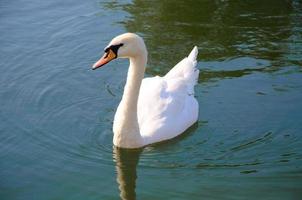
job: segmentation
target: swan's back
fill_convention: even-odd
[[[145,145],[173,138],[182,133],[194,123],[197,121],[198,115],[198,103],[194,96],[194,87],[196,84],[198,79],[199,71],[196,67],[197,62],[196,60],[198,52],[197,47],[194,47],[189,56],[185,58],[174,67],[163,77],[156,76],[156,77],[143,79],[140,91],[138,103],[138,119],[140,132],[144,140]]]

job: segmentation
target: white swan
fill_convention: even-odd
[[[198,115],[198,103],[194,96],[194,86],[198,80],[199,71],[196,67],[196,59],[198,52],[196,45],[189,56],[181,61],[163,77],[144,78],[145,67],[147,62],[147,51],[143,39],[137,35],[132,33],[125,33],[114,38],[105,49],[105,53],[103,57],[93,65],[92,70],[102,66],[116,58],[130,58],[130,64],[126,83],[122,99],[118,107],[114,118],[113,131],[114,133],[113,142],[115,146],[125,148],[139,148],[152,143],[156,143],[176,137],[197,121]]]

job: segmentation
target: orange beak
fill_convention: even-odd
[[[110,62],[112,60],[116,58],[118,56],[111,50],[113,49],[109,49],[108,52],[105,53],[92,67],[93,71],[94,70],[98,68],[101,67],[106,64]]]

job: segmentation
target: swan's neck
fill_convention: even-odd
[[[123,96],[115,116],[113,128],[114,134],[113,142],[115,146],[127,148],[137,148],[143,146],[143,140],[140,133],[138,121],[137,111],[137,107],[140,88],[142,80],[144,76],[144,73],[147,60],[147,55],[143,55],[139,56],[130,58],[130,64],[127,77],[127,81],[124,90]]]

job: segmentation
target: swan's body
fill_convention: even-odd
[[[115,146],[126,148],[137,148],[145,146],[149,144],[159,142],[173,138],[179,135],[197,121],[198,115],[198,103],[194,96],[194,86],[198,80],[199,71],[196,67],[196,59],[198,52],[197,47],[194,48],[188,57],[182,60],[163,77],[158,76],[150,78],[143,79],[145,68],[147,61],[147,51],[143,40],[137,35],[131,33],[127,33],[117,37],[112,40],[106,49],[107,55],[98,61],[93,67],[94,69],[105,64],[116,57],[126,57],[130,59],[130,64],[123,96],[114,118],[113,131],[114,133],[113,142]],[[115,57],[109,54],[116,53]],[[110,48],[114,49],[111,52]]]

